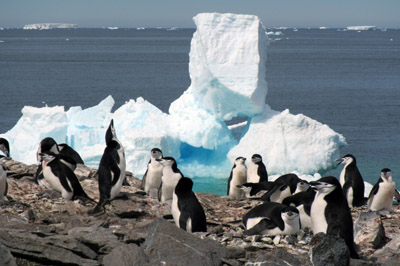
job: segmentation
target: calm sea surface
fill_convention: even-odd
[[[67,108],[78,105],[87,108],[95,105],[111,94],[116,102],[114,110],[126,101],[141,96],[167,113],[170,103],[181,95],[190,85],[188,66],[190,43],[194,29],[181,29],[173,32],[162,29],[148,29],[144,30],[128,29],[109,30],[105,29],[73,29],[33,31],[0,29],[0,134],[12,128],[20,117],[22,106],[63,105]],[[270,37],[267,67],[267,78],[269,90],[266,102],[275,110],[290,109],[291,113],[301,113],[329,126],[346,137],[348,145],[341,150],[341,154],[351,153],[356,156],[360,171],[366,181],[375,183],[382,168],[391,168],[399,189],[400,182],[400,30],[350,31],[303,29],[296,30],[282,30],[283,35]],[[226,194],[226,179],[194,178],[196,191]],[[342,166],[325,173],[338,176]]]

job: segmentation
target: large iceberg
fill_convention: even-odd
[[[193,17],[197,28],[192,39],[190,53],[189,70],[191,81],[190,87],[170,105],[169,113],[165,113],[141,97],[129,100],[113,112],[114,101],[111,95],[97,105],[86,109],[77,106],[65,111],[63,107],[23,107],[21,118],[11,130],[0,136],[8,139],[11,146],[11,154],[14,159],[27,163],[36,163],[36,150],[41,139],[50,136],[60,143],[66,142],[80,153],[86,164],[97,167],[105,147],[104,135],[110,120],[114,119],[117,136],[124,145],[127,162],[127,169],[139,177],[143,175],[150,157],[150,150],[155,147],[160,148],[165,156],[172,156],[177,159],[179,167],[187,177],[228,177],[234,159],[238,156],[250,157],[254,152],[262,155],[270,174],[282,174],[294,171],[299,174],[313,174],[333,167],[335,159],[339,157],[339,147],[345,144],[344,138],[326,125],[300,114],[296,115],[290,114],[288,110],[282,112],[271,110],[265,101],[267,95],[266,68],[268,39],[265,28],[256,16],[230,14],[204,13]],[[227,127],[226,121],[236,117],[247,117],[249,122]],[[232,132],[245,128],[239,141],[232,136]]]

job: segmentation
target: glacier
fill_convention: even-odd
[[[339,158],[339,148],[346,144],[344,137],[324,124],[300,114],[294,115],[287,110],[281,111],[272,110],[266,103],[268,89],[266,77],[267,48],[269,43],[265,27],[257,16],[236,14],[202,13],[193,18],[197,28],[192,38],[189,56],[189,72],[191,83],[181,96],[170,104],[168,113],[163,112],[155,106],[141,97],[130,99],[112,112],[115,102],[111,95],[92,107],[83,109],[79,106],[72,107],[67,110],[62,106],[46,107],[35,107],[25,106],[22,110],[22,116],[14,127],[0,136],[9,140],[13,159],[29,164],[36,163],[36,151],[40,141],[45,137],[52,137],[59,143],[67,143],[79,153],[87,165],[97,168],[105,146],[105,133],[110,120],[113,118],[117,136],[124,146],[127,164],[127,170],[140,177],[145,173],[151,149],[158,146],[163,152],[164,156],[173,156],[178,162],[178,166],[185,176],[227,178],[236,157],[241,156],[250,157],[255,153],[261,154],[271,176],[292,172],[317,178],[320,172],[330,169],[335,165],[335,159]],[[233,125],[226,125],[233,117],[248,121]],[[239,139],[234,139],[233,134],[242,131]]]

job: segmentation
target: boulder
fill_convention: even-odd
[[[167,265],[183,266],[188,265],[196,266],[197,265],[207,266],[220,265],[222,260],[226,254],[226,248],[217,242],[210,239],[202,239],[195,235],[187,232],[177,227],[176,225],[161,218],[157,218],[149,228],[148,236],[145,241],[144,248],[146,254],[150,261],[150,265],[158,265],[164,263]]]
[[[323,233],[317,233],[313,238],[311,242],[312,246],[309,253],[311,262],[315,266],[339,266],[348,265],[350,257],[350,252],[344,240],[344,239],[335,236],[327,235]]]
[[[116,266],[114,265],[123,266],[142,266],[147,265],[148,261],[143,249],[135,244],[127,244],[125,245],[121,245],[113,249],[108,255],[104,256],[103,261],[103,266]]]
[[[16,262],[14,258],[11,254],[11,253],[4,245],[0,244],[0,265],[7,266],[17,266]]]

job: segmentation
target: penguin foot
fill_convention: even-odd
[[[94,209],[88,211],[88,215],[93,215],[104,214],[106,212],[105,205],[110,203],[109,199],[104,201],[100,201],[96,206]]]

